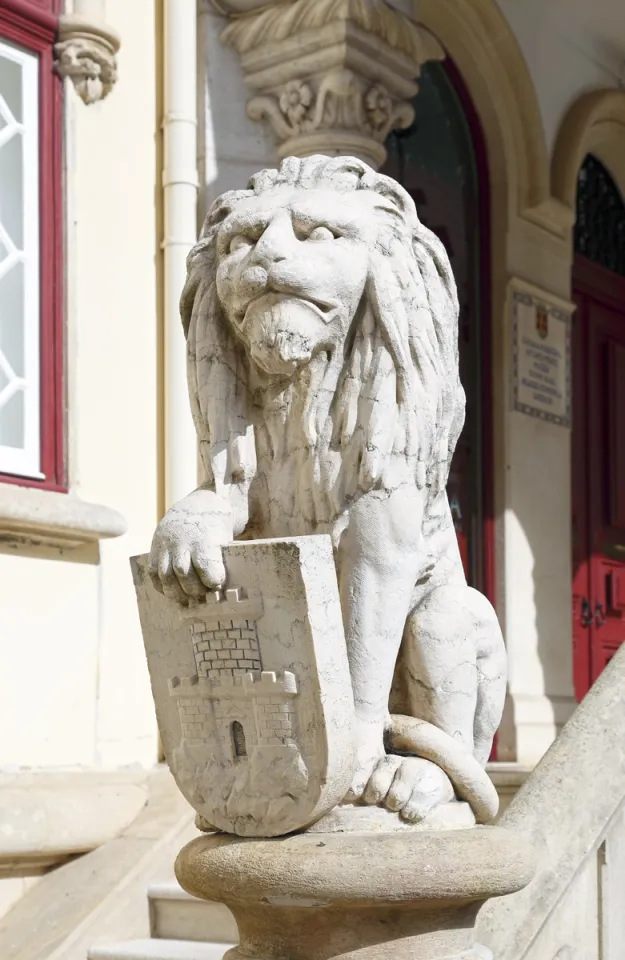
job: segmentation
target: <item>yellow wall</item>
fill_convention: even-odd
[[[107,99],[87,108],[67,80],[65,94],[66,136],[67,343],[69,471],[72,495],[117,509],[128,520],[129,534],[95,548],[76,552],[9,550],[0,553],[1,623],[0,670],[4,695],[0,699],[0,766],[28,766],[150,764],[156,759],[157,741],[154,715],[127,557],[147,550],[158,516],[158,211],[160,184],[158,145],[157,92],[160,87],[154,0],[107,0],[107,20],[122,36],[118,83]]]

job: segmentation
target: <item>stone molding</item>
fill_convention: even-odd
[[[37,875],[75,856],[97,848],[117,836],[137,817],[147,800],[145,782],[148,774],[110,771],[22,771],[12,774],[5,772],[0,775],[0,878]]]
[[[276,840],[258,839],[243,844],[223,833],[192,840],[179,854],[174,868],[181,887],[194,897],[225,904],[238,924],[239,944],[227,954],[233,960],[256,955],[269,959],[294,955],[306,960],[318,956],[321,929],[325,956],[353,960],[358,957],[395,958],[466,960],[493,960],[492,954],[475,942],[474,925],[479,908],[489,897],[501,897],[524,888],[535,872],[536,855],[529,841],[497,826],[478,829],[416,830],[382,833],[373,838],[358,832],[317,833],[308,831]]]
[[[570,215],[570,228],[574,225],[578,175],[581,166],[587,153],[594,153],[608,169],[621,189],[625,189],[625,178],[622,159],[625,154],[625,90],[603,89],[582,94],[572,105],[562,121],[554,149],[551,170],[551,186],[553,197],[567,209]]]
[[[267,0],[212,0],[212,5],[216,11],[222,14],[230,16],[244,16],[248,14],[257,12],[271,5]],[[292,0],[282,0],[283,3],[290,3]]]
[[[0,958],[18,957],[22,960],[70,960],[84,960],[95,944],[109,943],[112,935],[120,939],[150,935],[150,921],[146,907],[146,890],[155,877],[171,876],[173,862],[182,845],[197,834],[193,827],[193,812],[179,792],[167,768],[159,766],[147,771],[127,771],[138,782],[143,773],[142,788],[147,790],[147,802],[120,835],[87,854],[74,857],[59,870],[51,870],[37,880],[0,920]],[[93,775],[102,777],[105,771],[97,771]]]
[[[420,22],[440,40],[463,77],[483,127],[488,150],[491,184],[506,184],[509,214],[520,216],[560,239],[566,226],[566,212],[560,204],[554,203],[549,191],[549,156],[535,84],[519,43],[499,6],[491,0],[420,0],[418,7]]]
[[[0,541],[12,544],[28,544],[71,549],[104,539],[120,536],[126,532],[127,526],[124,516],[109,507],[87,503],[73,495],[0,483]]]
[[[621,886],[615,899],[605,894],[617,889],[623,875],[623,814],[625,798],[625,753],[618,738],[609,734],[622,729],[625,722],[625,699],[622,694],[625,681],[625,649],[621,646],[559,735],[500,819],[500,827],[530,841],[541,855],[536,875],[524,891],[486,905],[480,913],[477,926],[480,941],[487,945],[499,960],[522,957],[564,957],[557,941],[582,933],[591,925],[588,941],[581,941],[576,957],[587,958],[586,943],[597,943],[597,917],[608,930],[622,930]],[[598,852],[606,842],[613,888],[607,888],[597,881]],[[584,867],[588,869],[590,882],[584,882]],[[614,956],[620,955],[621,939],[613,941],[620,946]]]
[[[59,19],[59,38],[55,48],[55,69],[62,78],[70,78],[81,100],[88,105],[104,99],[111,91],[117,79],[117,68],[116,55],[120,46],[119,36],[110,27],[89,18],[74,14],[64,14]]]
[[[384,141],[392,129],[409,127],[415,115],[410,101],[418,91],[417,79],[423,63],[445,57],[442,48],[429,32],[380,0],[298,0],[289,4],[274,4],[254,14],[233,19],[222,34],[222,42],[240,54],[246,84],[254,93],[247,106],[248,117],[256,121],[268,120],[278,141],[278,157],[315,155],[354,155],[379,168],[386,158]]]

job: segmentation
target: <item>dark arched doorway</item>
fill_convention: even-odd
[[[576,696],[581,699],[625,639],[625,201],[606,167],[594,156],[588,154],[580,170],[578,184],[573,293],[577,308],[573,320],[572,343],[573,396],[572,485],[573,616],[574,674]]]
[[[458,287],[460,306],[460,374],[467,398],[467,419],[452,465],[448,493],[468,582],[493,598],[492,539],[492,489],[489,225],[489,188],[485,146],[481,127],[459,74],[451,62],[425,64],[414,103],[415,119],[409,130],[393,132],[387,140],[388,159],[382,171],[400,182],[415,200],[420,219],[445,243]]]

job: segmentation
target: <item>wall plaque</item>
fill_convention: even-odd
[[[513,334],[513,406],[516,411],[565,427],[571,426],[571,316],[574,306],[563,301],[559,301],[528,286],[514,283],[511,293],[511,303]]]

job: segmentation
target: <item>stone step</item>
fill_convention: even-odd
[[[149,885],[148,894],[151,937],[163,939],[218,943],[230,946],[238,942],[238,930],[232,913],[222,904],[203,901],[187,894],[174,879]]]
[[[189,941],[157,939],[141,939],[91,948],[88,952],[88,960],[221,960],[230,947],[224,944],[212,943],[200,943]]]
[[[532,771],[532,767],[513,762],[503,762],[495,761],[487,764],[486,770],[495,786],[499,795],[500,805],[498,819],[504,813],[518,791]]]

